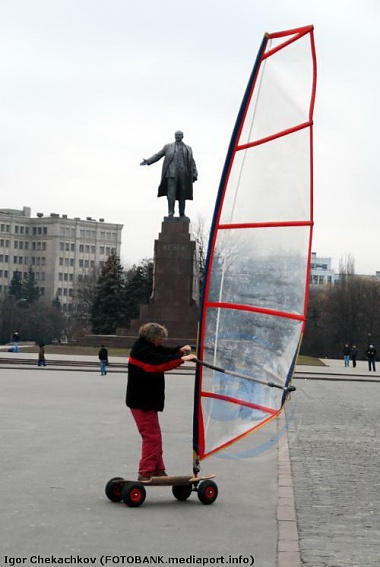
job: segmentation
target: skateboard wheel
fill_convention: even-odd
[[[197,490],[198,497],[201,503],[208,505],[213,503],[216,499],[218,495],[218,488],[215,482],[211,480],[205,480],[200,483]]]
[[[127,482],[122,490],[122,499],[127,506],[132,507],[138,507],[142,505],[145,500],[146,496],[146,492],[145,488],[142,483],[134,482]]]
[[[184,501],[188,499],[190,497],[192,490],[192,486],[190,485],[174,485],[172,488],[172,492],[175,498],[180,501]]]
[[[106,483],[105,491],[107,498],[113,502],[120,502],[122,499],[122,492],[124,483],[124,479],[121,477],[114,477]]]

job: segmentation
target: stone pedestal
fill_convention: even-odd
[[[155,241],[154,252],[154,262],[153,291],[148,305],[141,305],[139,319],[131,321],[131,329],[128,334],[137,336],[139,328],[142,324],[149,322],[156,322],[165,326],[168,330],[170,340],[165,341],[165,344],[174,343],[190,343],[194,344],[196,340],[199,315],[198,294],[198,277],[196,247],[196,242],[190,238],[190,220],[186,217],[165,217],[161,229],[158,240]]]

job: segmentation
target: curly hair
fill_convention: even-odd
[[[146,323],[140,327],[139,332],[139,337],[144,337],[147,341],[152,342],[159,338],[163,339],[167,337],[168,333],[167,329],[163,326],[157,323]]]

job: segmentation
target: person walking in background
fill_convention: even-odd
[[[347,367],[349,367],[350,354],[351,350],[348,344],[346,343],[343,349],[344,366]]]
[[[107,374],[108,356],[108,352],[107,348],[103,345],[102,344],[100,350],[99,348],[98,356],[100,363],[100,369],[101,375],[105,375]]]
[[[38,361],[37,365],[40,366],[46,366],[45,353],[45,347],[44,343],[40,343],[39,348],[38,357]]]
[[[19,335],[18,331],[15,331],[13,335],[13,343],[14,341],[13,352],[19,353]]]
[[[376,371],[375,361],[377,352],[374,346],[375,345],[370,344],[366,352],[366,354],[368,362],[369,371],[371,371],[371,369],[374,371]]]
[[[356,363],[358,354],[358,350],[356,346],[357,345],[353,345],[351,349],[351,358],[353,365],[354,369],[356,367]]]

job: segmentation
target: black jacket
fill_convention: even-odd
[[[177,367],[184,362],[180,358],[184,355],[179,350],[180,347],[171,348],[160,345],[156,346],[141,336],[134,344],[131,351],[128,364],[128,379],[126,395],[126,405],[133,409],[162,411],[164,407],[165,395],[165,385],[164,372]]]
[[[99,350],[98,355],[99,360],[108,362],[108,351],[105,347],[101,347]]]

